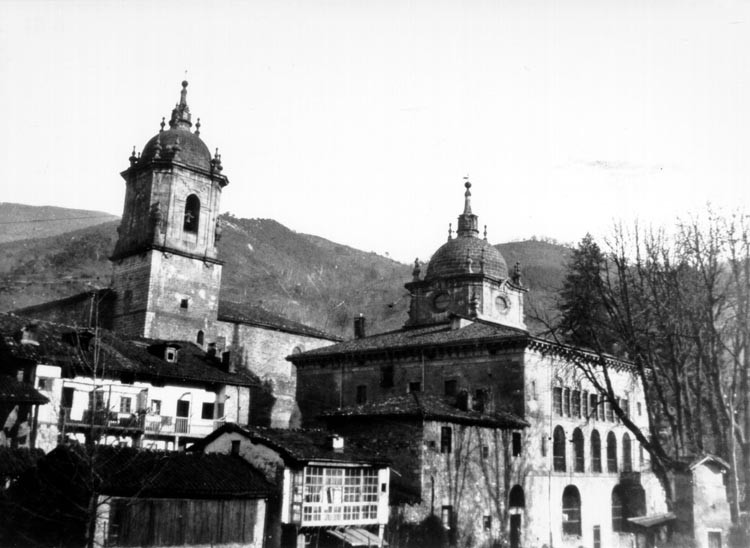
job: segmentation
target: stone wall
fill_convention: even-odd
[[[474,398],[478,390],[485,391],[489,399],[485,406],[487,410],[507,410],[523,415],[523,389],[522,350],[499,351],[491,353],[485,350],[472,348],[451,354],[428,351],[404,359],[393,358],[369,359],[364,363],[327,363],[323,365],[308,363],[298,369],[299,379],[297,397],[305,424],[315,424],[315,418],[322,410],[357,404],[358,386],[365,386],[367,401],[376,401],[408,393],[411,383],[419,383],[419,391],[440,396],[445,393],[447,381],[455,381],[456,392],[465,391]]]
[[[222,337],[226,343],[225,350],[230,352],[232,360],[239,365],[255,373],[270,391],[275,401],[271,402],[270,421],[267,426],[284,428],[290,426],[299,426],[300,422],[299,408],[296,400],[297,374],[295,366],[284,358],[296,352],[304,351],[330,345],[332,341],[284,331],[244,324],[220,321],[215,324],[216,337]]]

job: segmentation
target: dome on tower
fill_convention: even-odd
[[[497,249],[479,236],[478,223],[478,216],[471,214],[470,193],[471,182],[466,181],[465,208],[463,214],[458,217],[458,228],[456,238],[451,238],[435,252],[429,262],[425,277],[425,281],[474,273],[481,273],[488,277],[498,279],[504,279],[508,277],[508,268],[505,260]]]
[[[196,131],[192,132],[191,114],[186,101],[188,81],[183,81],[180,101],[173,110],[168,129],[164,130],[164,123],[162,119],[162,130],[147,142],[138,160],[139,165],[149,164],[152,160],[165,159],[176,160],[185,165],[207,171],[212,169],[212,159],[209,149],[199,136],[200,118],[196,127]]]
[[[433,255],[428,264],[425,280],[430,280],[455,276],[470,273],[482,273],[488,277],[499,279],[508,278],[508,268],[505,260],[497,249],[486,241],[477,237],[465,237],[459,236],[442,245]]]

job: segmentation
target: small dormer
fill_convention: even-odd
[[[147,349],[149,353],[169,363],[177,363],[179,354],[180,346],[179,344],[172,342],[161,342],[149,346]]]

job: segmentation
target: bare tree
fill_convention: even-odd
[[[713,452],[731,463],[728,491],[734,522],[739,516],[741,481],[747,494],[750,478],[744,471],[750,469],[748,375],[750,371],[748,352],[750,317],[750,216],[738,214],[724,217],[711,214],[679,224],[674,232],[617,227],[606,251],[593,260],[573,262],[567,278],[556,334],[563,340],[589,346],[596,359],[578,359],[580,368],[652,457],[652,465],[671,499],[667,471],[683,466],[683,458],[703,452]],[[648,402],[649,432],[643,432],[631,421],[612,387],[612,369],[620,363],[607,356],[610,352],[629,362],[643,385]],[[581,279],[596,280],[578,294],[569,290]],[[583,242],[577,253],[593,253],[590,242]],[[583,301],[590,311],[580,318],[581,305],[575,299]]]

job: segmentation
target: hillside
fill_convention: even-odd
[[[314,236],[297,233],[271,219],[242,219],[223,214],[224,229],[218,256],[225,261],[222,282],[222,298],[259,304],[269,310],[339,335],[349,336],[353,317],[361,313],[368,317],[368,332],[396,329],[404,324],[408,306],[408,294],[402,285],[411,279],[411,267],[373,253],[364,252]],[[110,283],[112,269],[107,257],[115,245],[117,220],[54,235],[0,243],[0,310],[4,311],[68,296],[93,287],[106,287]],[[524,283],[530,290],[527,299],[527,310],[553,305],[555,293],[560,284],[568,248],[539,241],[503,243],[497,246],[511,268],[518,260],[522,264]],[[39,215],[32,206],[25,206],[33,219]]]
[[[33,238],[41,238],[60,234],[118,219],[116,216],[102,212],[72,209],[48,206],[31,206],[20,204],[0,202],[0,243]]]

